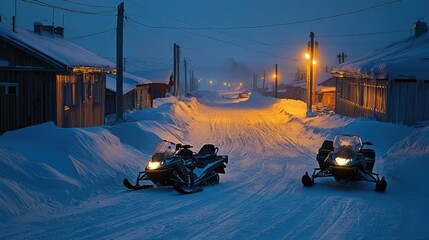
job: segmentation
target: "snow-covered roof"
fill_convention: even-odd
[[[123,94],[125,94],[135,88],[136,84],[148,83],[152,82],[147,79],[142,77],[140,77],[136,76],[127,72],[123,72]],[[106,77],[106,88],[114,92],[116,92],[116,75],[114,74],[108,74]]]
[[[316,76],[316,84],[318,85],[324,82],[330,78],[332,77],[332,73],[320,72],[318,72]],[[292,82],[290,82],[286,84],[287,86],[296,87],[300,87],[305,89],[307,84],[306,80],[297,81],[295,80]]]
[[[62,36],[42,31],[42,35],[25,29],[16,28],[16,32],[13,32],[11,26],[4,23],[0,23],[0,37],[10,41],[31,52],[33,52],[39,55],[57,62],[65,67],[90,67],[101,68],[105,70],[111,70],[115,68],[115,64],[63,38]]]
[[[350,61],[337,66],[333,71],[333,73],[345,76],[356,76],[375,79],[386,79],[390,74],[390,77],[398,79],[406,79],[429,80],[429,33],[426,33],[418,37],[413,36],[391,44],[383,48],[374,51],[356,58]]]
[[[169,84],[170,77],[172,73],[173,72],[169,69],[160,69],[156,70],[150,70],[133,72],[133,74],[149,79],[153,83],[162,83]]]

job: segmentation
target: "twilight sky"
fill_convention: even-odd
[[[313,31],[319,44],[319,67],[337,65],[336,55],[340,52],[344,52],[349,56],[345,60],[358,56],[409,36],[412,32],[414,22],[418,20],[429,21],[429,0],[288,0],[125,0],[124,53],[126,70],[147,70],[173,67],[173,44],[177,43],[181,48],[181,58],[188,60],[190,67],[198,77],[223,81],[235,80],[242,81],[251,79],[254,71],[261,77],[263,71],[272,72],[277,62],[281,79],[295,74],[297,67],[304,67],[304,54],[309,37],[309,33]],[[0,0],[0,14],[4,23],[10,24],[15,11],[15,1],[17,8],[17,27],[31,29],[34,21],[65,27],[65,38],[115,62],[116,12],[120,0]],[[234,74],[230,72],[244,70],[244,74]],[[56,6],[55,10],[51,7],[45,6]]]

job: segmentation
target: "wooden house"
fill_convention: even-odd
[[[137,85],[138,89],[137,94],[137,99],[144,99],[148,97],[150,98],[150,102],[149,107],[153,107],[153,100],[157,98],[162,98],[167,96],[171,89],[172,82],[172,74],[171,70],[167,69],[162,69],[160,70],[150,70],[146,71],[134,72],[133,74],[140,76],[144,78],[150,79],[150,83],[141,84]],[[141,105],[145,108],[146,106]]]
[[[337,79],[336,95],[337,95],[335,112],[339,114],[354,117],[373,117],[377,120],[412,125],[419,121],[424,121],[429,120],[429,35],[427,27],[425,23],[418,21],[415,25],[415,35],[398,42],[391,44],[386,47],[362,56],[351,61],[340,65],[333,71]]]
[[[317,100],[320,106],[325,107],[327,107],[333,109],[335,108],[336,94],[336,78],[330,75],[331,76],[327,79],[319,83],[316,87],[316,92]]]
[[[314,104],[324,107],[334,108],[335,104],[335,84],[336,80],[331,73],[327,73],[323,72],[324,73],[317,73],[316,82],[316,88],[315,93],[316,95],[314,99]],[[299,100],[306,101],[307,88],[307,84],[306,80],[295,80],[291,82],[284,85],[286,92],[281,94],[279,98],[286,98]]]
[[[114,70],[114,64],[68,41],[63,38],[64,29],[60,27],[44,26],[39,23],[34,23],[34,32],[22,29],[12,31],[12,27],[0,22],[0,135],[4,132],[50,121],[61,127],[84,127],[104,124],[104,108],[106,77],[106,73]]]
[[[145,78],[136,76],[127,72],[123,72],[123,111],[139,110],[147,108],[151,106],[151,100],[149,95],[147,94],[148,90],[141,85],[150,83],[150,80]],[[116,74],[108,74],[106,82],[106,91],[105,110],[105,114],[107,115],[116,113]],[[142,93],[146,92],[146,95],[142,94]]]

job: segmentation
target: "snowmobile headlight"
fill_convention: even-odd
[[[340,166],[342,166],[346,165],[350,163],[352,159],[346,158],[336,157],[335,159],[336,163]]]
[[[161,166],[161,162],[155,161],[156,162],[150,161],[149,161],[148,165],[148,169],[157,169]]]

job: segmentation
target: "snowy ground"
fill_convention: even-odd
[[[78,129],[61,129],[50,123],[6,133],[0,137],[0,239],[78,239],[83,238],[118,239],[427,239],[429,235],[429,187],[426,174],[429,164],[429,127],[417,128],[378,122],[363,118],[353,119],[336,115],[319,114],[311,118],[305,118],[305,103],[293,100],[279,100],[254,94],[248,100],[235,98],[235,93],[198,92],[195,98],[178,101],[171,97],[154,102],[156,108],[132,113],[127,116],[128,122],[119,125]],[[202,193],[181,196],[171,188],[156,188],[139,191],[128,191],[122,185],[122,178],[133,179],[146,163],[156,143],[163,139],[195,145],[197,151],[204,143],[213,143],[220,148],[219,154],[228,154],[230,161],[219,185],[207,187]],[[338,133],[360,134],[364,141],[372,141],[377,154],[375,171],[387,177],[388,187],[385,193],[375,192],[373,183],[340,184],[331,179],[316,179],[315,187],[307,188],[300,183],[302,174],[316,167],[315,153],[325,138],[331,139]]]

